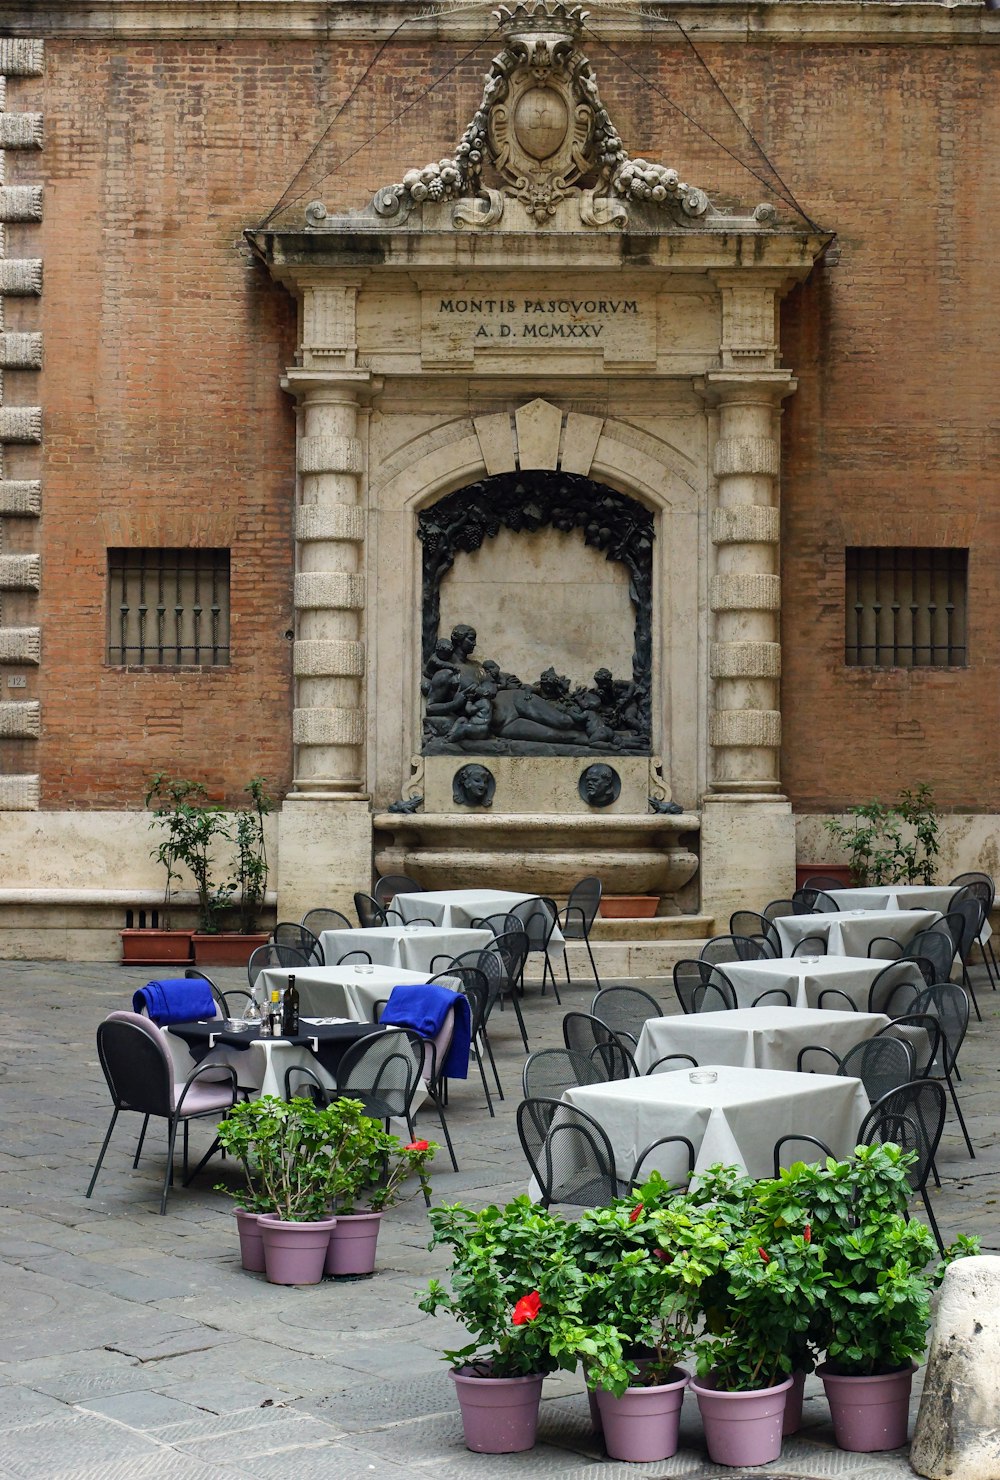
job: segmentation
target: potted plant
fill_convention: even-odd
[[[251,806],[236,812],[220,835],[232,842],[236,851],[236,878],[211,893],[220,907],[212,912],[214,929],[194,935],[192,944],[195,960],[201,965],[246,965],[253,950],[267,941],[267,933],[260,931],[260,917],[264,903],[268,873],[264,819],[273,809],[274,799],[268,792],[264,778],[257,776],[243,790],[251,798]],[[234,895],[238,897],[238,930],[234,932],[219,929],[219,911],[227,908]]]
[[[583,1279],[566,1252],[566,1224],[523,1196],[501,1209],[493,1205],[476,1212],[458,1205],[432,1208],[429,1215],[433,1231],[432,1248],[445,1244],[453,1253],[448,1287],[433,1278],[419,1304],[430,1315],[445,1311],[455,1316],[472,1338],[466,1346],[444,1352],[456,1385],[467,1448],[476,1452],[505,1453],[529,1449],[534,1444],[543,1377],[558,1366],[552,1351],[552,1324],[561,1325],[569,1319],[565,1299],[549,1297],[558,1282],[568,1286]]]
[[[690,1375],[678,1365],[692,1348],[702,1308],[701,1293],[704,1283],[716,1272],[727,1249],[723,1220],[714,1206],[674,1191],[655,1172],[637,1194],[585,1214],[568,1233],[568,1249],[589,1279],[582,1304],[585,1322],[569,1352],[583,1359],[588,1387],[595,1392],[607,1450],[610,1457],[635,1462],[662,1460],[676,1453],[681,1404]]]
[[[198,783],[169,777],[165,772],[157,772],[150,778],[144,798],[147,809],[154,804],[154,816],[150,829],[163,829],[164,835],[150,854],[164,866],[166,875],[163,904],[158,928],[127,928],[121,932],[123,961],[138,964],[157,964],[190,960],[192,931],[174,929],[171,908],[174,888],[181,878],[177,866],[182,860],[183,847],[181,809],[191,803],[192,799],[204,795],[204,788]]]
[[[801,1205],[808,1203],[812,1239],[823,1247],[823,1298],[814,1309],[812,1334],[827,1358],[819,1369],[830,1404],[838,1446],[853,1451],[870,1452],[896,1448],[906,1442],[911,1377],[926,1348],[931,1296],[952,1258],[978,1252],[978,1241],[962,1235],[940,1260],[933,1236],[924,1224],[905,1215],[910,1191],[906,1173],[913,1156],[890,1144],[858,1147],[852,1162],[827,1162],[825,1168],[791,1169],[790,1177],[805,1183]]]
[[[248,1195],[262,1235],[267,1278],[274,1284],[313,1284],[322,1279],[334,1217],[330,1213],[337,1163],[349,1136],[349,1124],[304,1097],[285,1101],[268,1096],[235,1105],[218,1127],[220,1144],[242,1162],[247,1188],[235,1195],[246,1209]]]
[[[897,883],[930,885],[933,881],[939,848],[938,823],[931,789],[924,783],[913,790],[904,788],[894,804],[885,804],[877,800],[848,809],[852,824],[835,817],[823,823],[831,838],[847,852],[852,884],[879,886]]]
[[[436,1143],[418,1139],[403,1146],[399,1138],[386,1131],[380,1122],[365,1114],[359,1102],[341,1099],[331,1104],[328,1119],[337,1125],[339,1154],[333,1176],[333,1207],[337,1220],[330,1236],[325,1272],[338,1277],[369,1276],[374,1270],[377,1241],[383,1213],[401,1199],[406,1180],[414,1173],[428,1202],[431,1188],[425,1167],[438,1149]]]

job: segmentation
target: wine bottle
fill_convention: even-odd
[[[295,976],[290,973],[284,994],[282,1008],[282,1036],[289,1037],[297,1035],[299,1031],[299,995],[295,985]]]

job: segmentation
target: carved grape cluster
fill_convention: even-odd
[[[676,170],[638,158],[633,160],[626,157],[614,177],[612,183],[613,189],[621,196],[640,202],[648,201],[658,205],[677,200],[689,215],[702,215],[709,203],[703,192],[682,182]]]

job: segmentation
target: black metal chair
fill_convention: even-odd
[[[572,887],[567,904],[558,917],[558,924],[564,941],[582,940],[585,945],[596,985],[599,989],[601,984],[590,944],[590,932],[598,911],[602,889],[600,880],[595,876],[588,876]],[[568,954],[563,958],[567,982],[571,982]]]
[[[984,906],[986,920],[989,920],[995,901],[995,884],[991,876],[981,871],[962,873],[950,882],[956,889],[956,893],[952,898],[952,906],[966,896],[966,890],[975,897],[980,898]],[[994,991],[1000,981],[1000,967],[993,950],[991,937],[984,941],[981,934],[978,942],[983,961]]]
[[[460,1171],[445,1113],[448,1092],[445,1068],[446,1057],[454,1026],[453,1013],[449,1013],[449,1021],[435,1038],[426,1038],[410,1028],[405,1030],[418,1059],[421,1049],[423,1054],[422,1066],[419,1071],[428,1097],[434,1105],[454,1171]]]
[[[179,1126],[184,1126],[183,1163],[186,1185],[198,1173],[218,1147],[218,1138],[188,1177],[188,1128],[191,1120],[222,1117],[235,1105],[238,1091],[235,1071],[216,1064],[196,1066],[181,1087],[176,1087],[172,1060],[161,1029],[147,1017],[131,1012],[114,1012],[97,1027],[97,1052],[113,1103],[112,1114],[85,1197],[91,1196],[120,1112],[133,1112],[144,1116],[132,1166],[137,1168],[150,1117],[164,1118],[168,1127],[167,1159],[159,1212],[165,1214],[169,1187],[172,1181],[175,1144]]]
[[[719,935],[708,940],[701,950],[699,959],[714,964],[725,964],[729,962],[760,960],[770,958],[770,953],[762,942],[749,937],[734,935]]]
[[[730,917],[729,928],[731,935],[745,937],[762,942],[768,955],[775,957],[781,956],[781,944],[776,930],[770,921],[762,914],[746,909],[735,911]]]
[[[375,883],[372,896],[383,909],[387,908],[396,894],[406,894],[426,892],[423,886],[411,877],[404,874],[380,876]]]
[[[986,922],[986,911],[982,900],[971,894],[953,902],[943,920],[950,930],[953,922],[956,927],[960,921],[956,951],[962,972],[962,984],[968,992],[978,1019],[983,1021],[968,968],[973,949],[978,944]]]
[[[528,955],[541,955],[543,959],[542,996],[547,989],[547,984],[551,982],[557,1004],[562,1005],[556,978],[549,953],[551,939],[559,917],[558,907],[553,899],[543,896],[537,896],[515,905],[502,934],[513,929],[522,930],[528,938]],[[520,990],[523,990],[523,971]],[[516,923],[510,924],[512,918]]]
[[[319,907],[308,911],[304,914],[300,923],[318,939],[324,932],[355,928],[352,922],[341,912],[333,908]]]
[[[471,1022],[471,1047],[477,1063],[490,1116],[496,1117],[485,1071],[485,1059],[489,1060],[499,1098],[503,1101],[504,1095],[486,1026],[489,1007],[489,986],[484,971],[471,965],[459,964],[430,978],[429,984],[441,985],[466,996],[470,1004]]]
[[[236,1018],[243,1016],[247,1006],[253,1002],[251,993],[243,989],[230,988],[228,992],[223,992],[207,974],[198,968],[188,967],[184,973],[186,979],[201,979],[206,981],[212,993],[213,998],[225,1017]],[[238,1010],[233,1010],[233,1002],[237,1002]]]
[[[359,948],[355,948],[338,957],[334,964],[338,965],[352,965],[363,964],[372,965],[372,960],[370,953],[366,950]]]
[[[826,892],[833,890],[841,890],[847,887],[841,880],[832,876],[817,875],[806,878],[801,887],[806,890],[816,890]]]
[[[472,966],[484,975],[487,985],[487,1000],[485,1022],[487,1028],[491,1016],[498,1003],[502,1012],[505,1004],[509,999],[513,1009],[525,1051],[529,1051],[528,1037],[516,988],[511,985],[507,959],[493,942],[494,946],[478,951],[467,952],[456,958],[437,956],[431,960],[431,971],[446,975],[457,967]]]
[[[270,942],[255,949],[250,955],[247,968],[251,994],[261,973],[265,969],[295,968],[300,967],[305,970],[309,964],[308,956],[301,950],[293,946]]]
[[[676,963],[673,969],[673,983],[682,1011],[686,1014],[709,1011],[732,1010],[737,1006],[736,994],[731,982],[719,968],[701,960],[685,959]]]
[[[975,1154],[956,1092],[954,1078],[961,1078],[957,1062],[958,1054],[967,1032],[970,1015],[969,999],[963,988],[956,983],[946,982],[926,987],[915,998],[911,1010],[913,1014],[930,1014],[939,1021],[941,1032],[940,1050],[925,1076],[946,1082],[970,1156],[974,1159]]]
[[[828,942],[825,937],[817,935],[810,935],[802,938],[796,943],[791,952],[791,957],[814,956],[824,956],[828,954]],[[780,947],[777,953],[780,957]]]
[[[913,1011],[913,999],[927,985],[925,971],[934,968],[922,958],[902,958],[886,965],[873,980],[869,989],[867,1007],[869,1013],[883,1014],[891,1018]]]
[[[666,1135],[643,1149],[636,1161],[629,1179],[625,1182],[618,1176],[612,1147],[604,1130],[594,1118],[578,1108],[556,1099],[526,1098],[517,1109],[518,1135],[532,1174],[541,1192],[540,1203],[545,1208],[554,1202],[589,1207],[599,1207],[632,1191],[637,1184],[644,1164],[652,1153],[667,1145],[683,1147],[686,1170],[680,1179],[685,1186],[694,1170],[695,1158],[694,1148],[688,1138]]]
[[[606,1063],[600,1058],[563,1047],[539,1050],[529,1055],[522,1069],[522,1090],[525,1098],[561,1098],[565,1090],[574,1086],[605,1082],[609,1080]]]
[[[790,916],[796,913],[802,913],[806,911],[796,909],[794,900],[789,898],[780,898],[767,903],[761,912],[764,918],[771,922],[777,918]]]
[[[824,890],[804,887],[794,892],[792,898],[795,913],[830,913],[839,912],[839,906]]]
[[[639,1075],[630,1047],[615,1032],[599,1019],[590,1014],[579,1012],[568,1012],[563,1019],[563,1036],[565,1045],[568,1049],[592,1057],[604,1066],[606,1079],[624,1079]]]
[[[854,1046],[841,1057],[826,1046],[812,1045],[803,1048],[798,1054],[796,1067],[801,1072],[830,1073],[861,1080],[871,1104],[890,1090],[906,1083],[914,1077],[915,1059],[912,1045],[900,1037],[876,1036]],[[832,1070],[829,1061],[835,1066]]]
[[[391,1118],[403,1119],[412,1140],[414,1135],[411,1105],[419,1073],[419,1057],[414,1051],[408,1030],[392,1027],[359,1039],[348,1047],[341,1058],[337,1072],[335,1097],[360,1100],[368,1115],[383,1122],[387,1128]]]
[[[910,1048],[914,1059],[913,1078],[933,1077],[933,1070],[941,1055],[941,1026],[935,1014],[923,1012],[900,1015],[878,1031],[875,1036],[879,1038],[886,1037],[905,1041]]]
[[[666,1072],[672,1072],[683,1067],[698,1069],[698,1062],[693,1056],[681,1053],[672,1053],[662,1056],[653,1062],[645,1071],[646,1076]]]
[[[927,1188],[941,1136],[946,1110],[946,1098],[943,1086],[934,1080],[916,1079],[907,1084],[891,1091],[874,1104],[862,1123],[858,1136],[859,1144],[895,1143],[905,1151],[917,1153],[915,1161],[906,1174],[912,1195],[921,1194],[929,1223],[942,1255],[944,1247]]]
[[[353,898],[360,928],[376,928],[383,927],[389,924],[388,912],[370,895],[362,891],[358,891],[354,894]],[[396,912],[392,912],[394,917],[393,923],[403,923],[401,917]]]
[[[773,1176],[777,1179],[780,1175],[784,1163],[783,1158],[784,1147],[789,1144],[806,1144],[816,1149],[825,1157],[833,1157],[833,1151],[820,1139],[808,1134],[792,1132],[782,1136],[774,1143],[773,1152]]]
[[[595,994],[591,1007],[591,1013],[615,1032],[619,1037],[628,1039],[634,1047],[638,1042],[644,1023],[650,1019],[664,1016],[663,1010],[652,996],[639,988],[625,985],[605,987]]]
[[[279,922],[272,933],[272,939],[275,944],[293,947],[303,952],[310,964],[321,966],[325,965],[324,953],[318,937],[308,928],[300,924],[292,922]]]

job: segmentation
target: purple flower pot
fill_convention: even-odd
[[[312,1222],[302,1222],[282,1219],[276,1214],[261,1214],[258,1221],[263,1239],[266,1272],[269,1282],[285,1285],[317,1284],[322,1280],[328,1249],[330,1232],[336,1220],[332,1217]]]
[[[597,1390],[596,1398],[602,1421],[605,1445],[609,1457],[632,1462],[660,1461],[674,1455],[678,1445],[680,1413],[685,1389],[690,1381],[689,1375],[680,1368],[674,1368],[674,1378],[668,1383],[647,1387],[631,1387],[620,1398],[603,1390]]]
[[[779,1457],[781,1451],[782,1426],[786,1396],[792,1385],[791,1376],[773,1387],[749,1392],[735,1392],[716,1388],[712,1375],[703,1379],[691,1379],[691,1388],[697,1397],[710,1458],[716,1463],[737,1467],[767,1464]]]
[[[801,1426],[805,1379],[806,1373],[801,1370],[795,1370],[792,1374],[792,1385],[787,1394],[784,1412],[782,1430],[783,1436],[796,1434]]]
[[[325,1273],[335,1276],[350,1276],[369,1275],[374,1272],[378,1234],[383,1215],[380,1211],[337,1216],[335,1225],[330,1234],[328,1250],[325,1263]]]
[[[899,1448],[907,1442],[910,1390],[916,1366],[912,1363],[896,1372],[871,1376],[843,1376],[830,1372],[825,1362],[817,1370],[823,1381],[832,1416],[836,1443],[842,1449],[855,1452],[874,1452]]]
[[[466,1447],[474,1452],[499,1454],[525,1451],[534,1447],[543,1379],[540,1374],[501,1379],[478,1375],[468,1366],[451,1371],[450,1375],[455,1384],[461,1411]]]
[[[263,1238],[258,1223],[259,1214],[238,1208],[235,1213],[240,1244],[241,1260],[243,1269],[252,1272],[265,1272],[265,1264]]]

